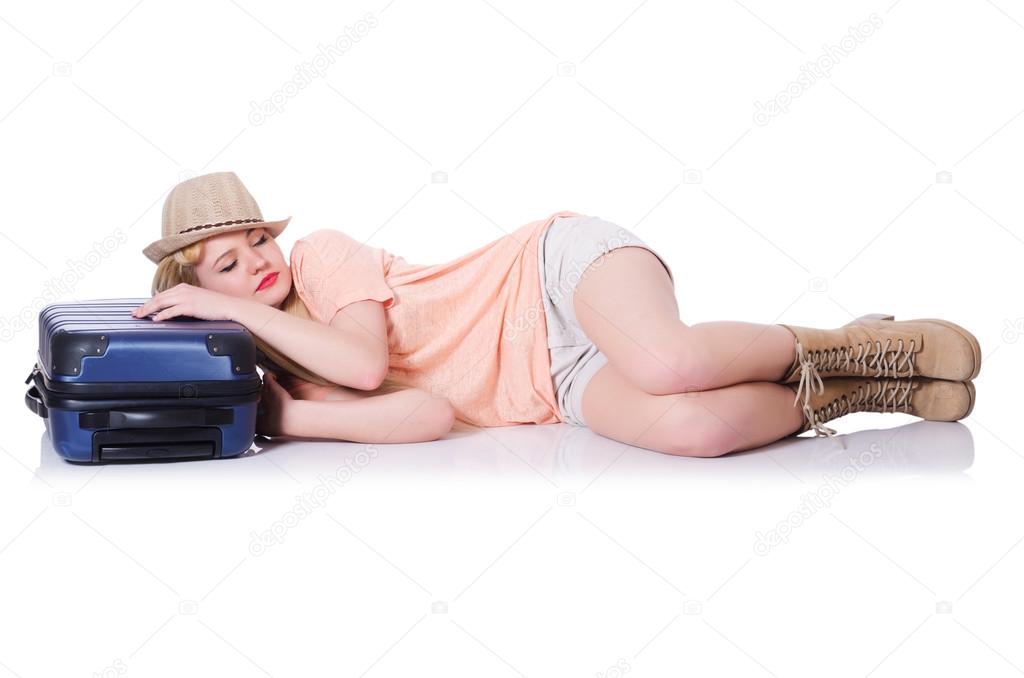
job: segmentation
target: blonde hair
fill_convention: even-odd
[[[199,286],[196,267],[201,257],[203,242],[201,239],[164,257],[158,265],[152,281],[151,294],[156,294],[182,283]],[[265,342],[253,332],[256,346],[271,362],[300,379],[322,386],[340,386],[307,369]],[[297,292],[296,286],[292,284],[291,289],[279,308],[283,311],[301,318],[312,320],[309,310]],[[374,391],[361,391],[365,395],[380,395],[404,389],[409,386],[389,376]]]

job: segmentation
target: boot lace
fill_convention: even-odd
[[[903,338],[897,338],[895,348],[893,337],[885,339],[885,346],[881,340],[871,341],[821,350],[806,351],[798,339],[796,343],[796,354],[801,375],[800,380],[801,384],[821,381],[820,372],[828,373],[842,370],[865,376],[872,376],[876,378],[913,378],[915,373],[915,356],[917,352],[916,340],[911,339],[908,347]]]
[[[810,406],[809,391],[806,395],[802,407],[804,415],[811,428],[815,431],[815,437],[833,437],[837,435],[837,431],[825,425],[825,423],[849,413],[865,411],[887,413],[895,413],[899,412],[910,413],[914,381],[910,379],[899,379],[895,380],[873,380],[857,387],[856,393],[845,394],[815,409]],[[800,399],[798,390],[794,405]],[[816,392],[820,394],[824,389],[823,385]],[[877,384],[877,390],[872,386]]]

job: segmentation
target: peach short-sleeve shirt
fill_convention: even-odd
[[[387,320],[390,376],[408,385],[447,396],[460,420],[479,426],[500,426],[530,423],[561,423],[551,373],[537,249],[543,230],[559,216],[583,216],[576,212],[562,211],[523,225],[505,236],[450,261],[431,265],[413,264],[380,248],[370,247],[334,229],[321,229],[297,240],[290,255],[293,283],[315,320],[329,324],[338,310],[353,302],[370,299],[382,302]],[[281,383],[297,398],[311,393],[312,384],[294,378]]]

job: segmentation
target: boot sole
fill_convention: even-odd
[[[910,319],[906,322],[927,322],[941,325],[958,333],[970,346],[972,350],[974,361],[974,368],[971,374],[960,381],[969,382],[977,377],[980,371],[981,361],[981,354],[980,345],[975,336],[964,328],[947,320],[931,318]],[[854,321],[855,322],[862,320],[885,320],[896,321],[893,315],[878,313],[873,313],[861,316]],[[973,400],[973,390],[972,392],[972,402]]]
[[[970,398],[970,403],[966,413],[960,418],[962,419],[967,418],[972,412],[975,404],[976,398],[976,393],[974,385],[971,381],[963,382],[967,388]]]

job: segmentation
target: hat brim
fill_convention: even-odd
[[[231,232],[256,228],[265,228],[274,238],[278,237],[291,220],[290,216],[282,220],[244,223],[219,226],[184,234],[175,234],[152,242],[143,250],[143,254],[151,261],[158,264],[167,256],[189,245],[216,235]]]

